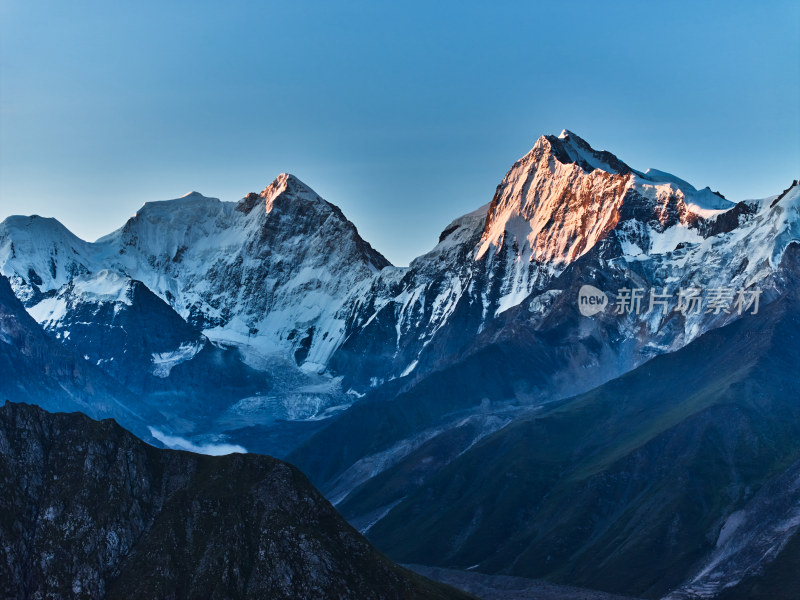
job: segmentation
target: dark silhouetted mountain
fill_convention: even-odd
[[[135,438],[110,420],[96,422],[80,414],[49,414],[34,406],[6,403],[0,410],[0,477],[3,493],[0,499],[0,586],[5,597],[21,599],[45,597],[98,598],[280,598],[467,599],[468,595],[425,579],[388,561],[351,528],[298,470],[273,458],[255,455],[206,456],[153,448]]]

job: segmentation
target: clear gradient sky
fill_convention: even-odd
[[[454,218],[489,201],[507,169],[543,135],[567,128],[639,169],[660,168],[702,187],[709,185],[734,201],[780,193],[800,171],[800,3],[793,1],[755,2],[633,2],[269,2],[0,0],[0,220],[13,213],[55,216],[79,236],[92,240],[122,225],[145,201],[172,198],[193,190],[225,200],[237,200],[250,191],[261,191],[279,172],[290,171],[343,210],[371,244],[399,266],[433,246],[440,231]]]

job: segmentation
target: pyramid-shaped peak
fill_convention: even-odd
[[[273,199],[279,195],[285,193],[311,200],[321,200],[321,197],[311,188],[294,175],[284,172],[277,176],[260,194],[261,197],[267,200]]]
[[[294,175],[284,172],[279,175],[259,193],[252,192],[246,195],[237,205],[237,210],[246,213],[250,213],[256,205],[264,205],[267,213],[271,212],[276,203],[285,201],[293,203],[311,203],[316,204],[323,203],[332,207],[311,188]]]

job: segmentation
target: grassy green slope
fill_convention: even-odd
[[[434,476],[371,529],[370,538],[399,561],[460,567],[480,564],[479,570],[550,579],[620,593],[657,597],[682,581],[693,564],[713,546],[725,515],[741,506],[754,490],[800,456],[800,358],[795,350],[800,339],[800,315],[796,300],[787,298],[756,315],[707,334],[676,353],[656,358],[642,367],[591,392],[554,405],[534,418],[513,424],[482,442]]]

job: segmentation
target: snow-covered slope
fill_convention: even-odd
[[[75,236],[57,220],[35,216],[10,216],[0,224],[0,271],[9,278],[16,295],[29,307],[39,302],[43,292],[58,289],[79,275],[89,274],[97,261],[94,246]]]

